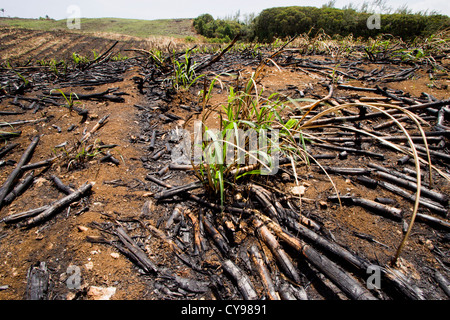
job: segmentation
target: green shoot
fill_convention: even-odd
[[[79,101],[74,101],[74,97],[77,99],[79,99],[76,93],[71,92],[67,98],[67,95],[60,89],[52,89],[50,92],[50,93],[56,90],[57,91],[62,95],[66,102],[65,106],[69,109],[70,113],[72,110],[74,105],[77,104],[81,104],[81,102]]]
[[[171,80],[173,88],[176,90],[184,89],[188,89],[194,84],[201,78],[206,76],[202,74],[197,76],[195,71],[196,63],[195,61],[193,62],[189,51],[186,51],[183,61],[179,61],[175,59],[173,61],[173,72]]]

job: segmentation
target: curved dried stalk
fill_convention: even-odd
[[[366,106],[374,109],[384,114],[393,120],[402,130],[408,138],[410,145],[413,141],[409,139],[410,136],[397,120],[388,112],[379,108],[380,107],[385,107],[398,110],[406,114],[417,126],[422,136],[427,154],[429,167],[432,168],[431,158],[425,133],[422,128],[422,127],[418,121],[419,120],[427,125],[428,123],[408,110],[405,109],[399,106],[389,104],[377,103],[347,103],[349,104],[344,104],[330,108],[318,114],[304,123],[300,128],[322,128],[325,126],[321,125],[309,126],[309,124],[329,113],[343,109],[348,107],[357,106]],[[363,130],[358,132],[374,137],[383,142],[387,144],[391,144],[381,138],[371,134]],[[431,169],[430,171],[430,184],[432,184]]]
[[[428,157],[431,172],[431,159],[425,134],[418,120],[418,117],[411,112],[399,106],[387,104],[380,104],[376,103],[372,104],[351,103],[337,106],[326,110],[313,117],[300,127],[307,128],[309,123],[313,123],[313,121],[320,118],[329,113],[353,106],[367,106],[385,114],[387,116],[400,128],[405,135],[411,148],[416,170],[417,189],[413,211],[410,223],[406,232],[391,263],[395,265],[408,238],[412,229],[416,217],[420,202],[421,173],[418,154],[410,135],[401,123],[389,113],[379,107],[384,107],[393,108],[399,110],[409,117],[417,126],[423,138]],[[381,141],[384,140],[380,137],[376,137]],[[359,132],[366,133],[363,130]]]
[[[328,126],[326,127],[331,127],[342,128],[346,130],[354,131],[369,136],[398,151],[405,154],[412,156],[414,154],[402,146],[394,143],[379,136],[373,134],[369,132],[352,127],[342,126]],[[425,160],[420,157],[418,157],[418,159],[421,163],[429,165],[430,167],[445,179],[450,182],[450,176],[435,166],[431,163],[431,167],[430,165],[430,161]],[[432,185],[432,177],[430,173],[429,178],[429,184]],[[319,141],[321,141],[320,138]],[[325,142],[327,141],[322,141]]]
[[[375,107],[375,108],[389,116],[395,123],[403,132],[407,138],[412,150],[416,171],[416,178],[417,188],[415,202],[413,212],[410,223],[408,229],[403,238],[400,244],[397,249],[396,253],[392,261],[392,265],[395,265],[408,238],[412,229],[418,210],[420,202],[421,184],[421,171],[417,151],[413,142],[411,138],[406,129],[402,126],[400,122],[391,115],[387,113],[379,108]],[[417,125],[420,131],[423,138],[428,155],[429,159],[431,159],[429,153],[426,137],[424,132],[419,123],[415,117],[411,112],[404,110],[405,114],[413,120]]]

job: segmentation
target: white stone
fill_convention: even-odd
[[[305,194],[306,188],[306,187],[302,185],[300,186],[296,186],[292,188],[291,189],[291,193],[295,195],[302,196]]]
[[[88,291],[87,294],[88,298],[94,300],[110,300],[112,296],[116,293],[116,288],[114,287],[108,287],[106,288],[104,287],[90,286]]]

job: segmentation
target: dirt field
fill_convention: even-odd
[[[115,41],[119,40],[120,42],[116,47],[116,54],[120,54],[123,56],[135,56],[134,52],[124,51],[136,48],[148,50],[151,48],[166,48],[171,45],[172,49],[185,46],[183,39],[178,39],[167,37],[150,37],[147,39],[118,34],[92,33],[79,33],[63,31],[41,31],[6,27],[2,26],[0,29],[0,56],[1,60],[5,61],[9,60],[26,62],[30,59],[35,60],[48,60],[55,59],[56,61],[65,60],[70,60],[74,52],[84,56],[93,57],[93,49],[98,53],[106,51]]]
[[[27,79],[37,79],[22,93],[10,94],[0,93],[0,111],[17,112],[21,114],[1,114],[2,122],[42,119],[38,122],[2,127],[3,131],[21,131],[20,136],[5,140],[1,147],[15,143],[19,145],[0,159],[11,161],[0,168],[0,183],[5,183],[34,136],[41,136],[29,164],[60,156],[48,166],[35,169],[33,185],[11,203],[3,206],[0,211],[0,219],[49,204],[65,196],[51,181],[52,174],[75,190],[87,183],[95,183],[90,194],[36,226],[0,223],[0,300],[18,300],[27,298],[27,276],[31,266],[45,262],[50,276],[46,299],[95,299],[92,287],[114,287],[113,300],[243,299],[241,293],[223,270],[222,261],[229,257],[248,274],[260,299],[266,296],[264,287],[254,267],[243,258],[251,245],[258,244],[264,253],[275,282],[279,288],[292,282],[280,269],[271,253],[257,237],[248,217],[238,215],[225,224],[226,215],[213,214],[206,207],[180,196],[160,201],[154,200],[154,194],[166,189],[145,178],[150,174],[173,186],[184,185],[197,180],[191,171],[170,170],[162,175],[157,173],[171,163],[170,152],[155,160],[151,158],[168,144],[173,148],[176,144],[170,140],[170,130],[181,127],[189,117],[199,117],[198,93],[204,86],[200,83],[171,95],[159,77],[139,88],[138,80],[153,73],[146,59],[137,58],[118,62],[109,61],[85,71],[75,70],[71,72],[69,87],[63,78],[54,78],[42,69],[25,68],[19,70]],[[378,186],[375,190],[364,186],[353,175],[329,174],[341,195],[347,194],[372,200],[378,197],[394,199],[393,206],[403,210],[404,220],[395,221],[355,205],[339,205],[327,200],[336,193],[328,178],[315,167],[297,167],[298,180],[305,190],[301,198],[292,201],[301,214],[320,224],[322,236],[376,265],[388,265],[403,237],[404,224],[409,222],[413,203]],[[435,279],[436,269],[449,280],[449,229],[439,229],[417,221],[400,259],[398,270],[422,292],[425,299],[447,300],[447,296]],[[72,52],[87,53],[94,48],[100,54],[114,44],[114,39],[52,32],[29,31],[5,28],[0,31],[0,56],[1,60],[63,59],[71,56]],[[143,226],[148,224],[163,230],[177,204],[197,215],[201,207],[228,239],[231,250],[228,257],[218,250],[213,241],[207,237],[204,256],[197,271],[174,254],[173,247]],[[333,68],[337,64],[329,57],[300,55],[294,52],[289,59],[280,57],[279,68],[272,65],[267,66],[258,84],[266,96],[275,91],[290,97],[323,98],[329,91],[321,83],[325,80],[323,74],[288,63],[293,60],[324,61]],[[450,98],[448,74],[430,84],[429,66],[419,65],[412,79],[403,81],[381,82],[342,78],[343,84],[358,87],[373,88],[378,85],[417,99],[425,92],[440,101]],[[348,299],[341,289],[290,247],[285,247],[301,276],[301,283],[295,284],[304,289],[309,299]],[[368,168],[371,163],[399,170],[397,162],[403,155],[372,141],[361,144],[364,150],[385,155],[384,161],[365,155],[349,153],[347,159],[339,160],[339,152],[309,145],[311,154],[333,153],[335,158],[319,160],[325,166]],[[113,229],[121,225],[159,269],[160,273],[146,272],[112,244],[92,242],[101,235],[115,240]],[[64,107],[65,100],[51,97],[57,104],[42,101],[39,108],[26,98],[49,97],[49,90],[58,88],[81,95],[110,91],[112,96],[121,99],[86,98],[73,106],[89,111],[85,118],[74,110]],[[260,61],[255,58],[234,53],[228,54],[203,72],[210,73],[233,69],[247,80]],[[189,257],[200,259],[193,254],[192,225],[186,216],[177,226],[177,236],[172,238]],[[278,176],[254,179],[273,191],[288,194],[295,184],[293,177],[280,175],[290,168],[283,168]],[[398,73],[412,66],[400,64],[376,64],[365,61],[358,65],[360,75],[383,66],[385,74]],[[82,79],[90,72],[100,74],[108,72],[117,81],[98,85],[74,85],[75,79]],[[382,280],[380,290],[371,290],[372,294],[379,299],[405,299]],[[120,41],[114,52],[134,48],[148,49],[148,43],[142,40],[116,38]],[[433,172],[433,190],[448,195],[450,191],[449,181]],[[176,275],[205,285],[207,289],[195,292],[166,275]],[[357,99],[367,94],[335,86],[333,97],[343,100],[352,95]],[[77,143],[106,115],[108,120],[81,146],[92,150],[83,150]],[[211,104],[225,103],[226,90],[216,86]],[[79,266],[80,283],[74,289],[69,285],[73,277],[70,266]],[[438,159],[435,166],[448,175],[450,162]],[[367,277],[346,266],[347,270],[364,286]],[[338,69],[349,74],[351,61],[341,59]],[[363,126],[373,127],[386,121],[382,119],[361,121]],[[419,212],[437,216],[449,223],[447,218],[421,207]],[[445,134],[444,147],[438,151],[448,154],[449,134]],[[158,131],[155,147],[150,148],[154,128]],[[14,77],[13,72],[3,69],[1,78]],[[109,152],[117,162],[100,161]],[[394,135],[402,133],[391,127],[382,131]],[[411,132],[418,133],[412,123],[404,122]],[[224,77],[223,84],[232,84],[234,80]],[[428,130],[433,131],[435,120],[430,120]],[[208,56],[198,55],[194,59],[203,60]],[[444,126],[450,126],[449,118],[445,117]],[[244,202],[251,203],[244,192]],[[115,147],[101,149],[102,144]],[[381,97],[373,92],[366,95]],[[325,135],[335,129],[324,130]]]

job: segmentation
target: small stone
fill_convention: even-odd
[[[347,159],[348,155],[347,151],[344,151],[339,154],[339,159],[340,159],[342,160]]]
[[[35,240],[39,240],[39,241],[43,239],[44,239],[44,235],[42,234],[38,234],[35,239]]]
[[[120,257],[120,254],[116,252],[114,252],[110,254],[112,258],[117,259]]]
[[[301,185],[303,186],[296,186],[291,189],[291,193],[298,196],[302,196],[304,195],[306,190],[305,186]]]
[[[87,295],[89,299],[94,300],[110,300],[112,296],[116,293],[116,288],[114,287],[108,287],[106,288],[104,287],[90,286],[87,292]]]
[[[84,226],[80,226],[82,225],[78,226],[78,231],[81,232],[85,232],[89,230],[90,229]]]
[[[69,292],[66,296],[66,300],[74,300],[76,297],[76,293],[74,292]]]
[[[425,241],[425,245],[429,250],[433,250],[434,249],[434,245],[433,245],[431,240],[427,240]]]
[[[87,270],[92,270],[94,266],[92,261],[91,261],[87,263],[86,262],[85,266]]]
[[[243,198],[242,194],[238,192],[238,194],[237,192],[234,196],[235,201],[241,201]]]

